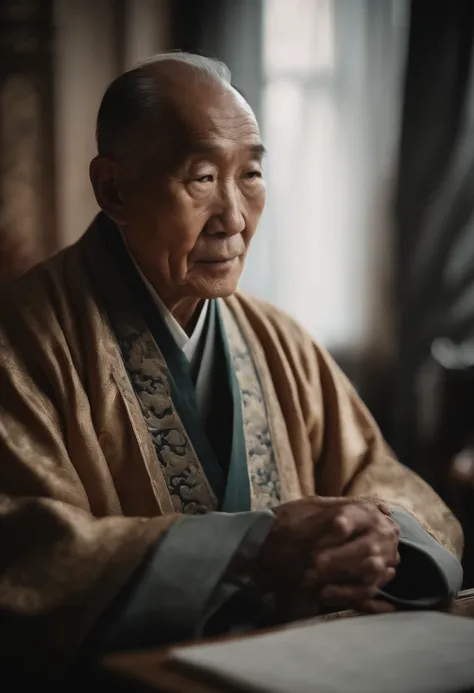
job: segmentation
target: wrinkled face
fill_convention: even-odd
[[[262,170],[263,149],[255,117],[246,103],[234,90],[204,85],[176,108],[167,128],[167,139],[162,141],[162,134],[156,134],[160,145],[154,153],[154,143],[150,140],[150,153],[137,175],[125,179],[122,190],[123,206],[122,229],[132,253],[145,275],[156,287],[163,299],[179,300],[186,297],[211,298],[227,296],[236,290],[250,242],[256,230],[265,202],[265,189]]]

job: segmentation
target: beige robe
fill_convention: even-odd
[[[123,291],[93,226],[80,241],[27,274],[4,291],[0,300],[0,548],[0,640],[6,643],[4,653],[14,658],[28,651],[28,667],[41,669],[48,661],[65,662],[77,651],[90,628],[124,585],[152,545],[178,517],[110,323],[86,272],[88,263],[97,262],[111,290]],[[224,302],[249,346],[261,385],[283,501],[314,494],[368,496],[405,507],[442,544],[458,556],[462,549],[462,531],[449,510],[426,484],[394,459],[375,423],[346,378],[325,351],[289,317],[267,303],[238,294]],[[263,506],[253,497],[254,507]]]

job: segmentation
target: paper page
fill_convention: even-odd
[[[474,691],[474,620],[433,612],[410,612],[354,618],[291,628],[270,634],[215,644],[176,649],[171,659],[201,672],[205,672],[244,689],[261,693],[454,693]]]

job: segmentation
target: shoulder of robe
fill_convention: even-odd
[[[23,351],[31,354],[32,349],[39,348],[42,352],[64,341],[64,335],[69,325],[69,331],[74,323],[74,305],[79,306],[81,301],[76,287],[82,285],[81,293],[87,294],[85,271],[81,268],[82,259],[79,244],[74,244],[35,266],[22,276],[7,283],[0,291],[0,341],[3,349],[13,349],[19,357]]]
[[[268,362],[275,362],[275,358],[290,369],[300,388],[304,389],[308,387],[316,394],[321,390],[323,377],[326,382],[339,382],[342,387],[351,389],[349,383],[336,363],[324,347],[319,344],[302,325],[284,311],[268,302],[237,291],[227,302],[230,308],[237,306],[251,325],[266,354]]]
[[[299,322],[283,310],[266,301],[239,291],[230,299],[230,306],[235,301],[241,308],[251,323],[256,321],[264,325],[276,335],[278,340],[289,346],[331,361],[333,360],[328,353]]]
[[[17,323],[32,319],[51,318],[55,311],[70,292],[72,276],[71,272],[77,273],[80,269],[80,247],[75,243],[35,266],[21,276],[10,281],[3,285],[0,291],[0,325],[5,325],[14,319]]]

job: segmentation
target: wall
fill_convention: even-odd
[[[89,181],[88,172],[89,162],[95,154],[95,119],[102,95],[109,82],[123,69],[131,67],[134,63],[152,54],[166,49],[167,19],[167,0],[133,0],[123,3],[112,0],[55,0],[56,57],[54,66],[56,134],[55,147],[56,151],[58,243],[63,246],[75,241],[83,232],[97,211],[97,207]]]

